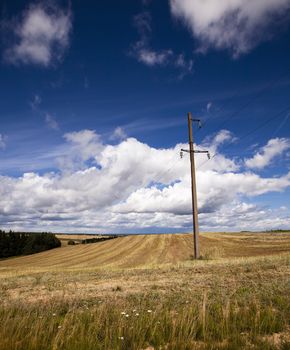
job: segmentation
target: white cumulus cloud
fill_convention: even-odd
[[[177,18],[182,20],[199,42],[201,51],[205,51],[209,48],[222,49],[227,49],[236,57],[251,50],[261,42],[270,38],[272,33],[272,27],[279,26],[281,18],[285,18],[289,14],[290,0],[189,0],[170,0],[171,12]]]
[[[7,48],[4,54],[6,61],[15,64],[34,64],[46,67],[56,62],[61,60],[65,51],[69,45],[69,36],[72,26],[72,18],[70,10],[64,10],[57,6],[43,2],[30,5],[24,12],[21,19],[16,23],[11,23],[10,26],[12,28],[15,38],[14,44]]]
[[[96,134],[93,130],[89,130],[85,129],[77,132],[72,132],[64,134],[64,138],[67,142],[64,152],[63,150],[64,155],[57,158],[58,166],[59,164],[60,169],[67,171],[73,171],[81,169],[85,169],[87,167],[86,162],[91,160],[96,163],[96,157],[100,154],[104,147],[102,143],[100,135]]]
[[[77,232],[142,232],[154,229],[165,232],[169,230],[184,231],[189,230],[192,224],[191,213],[190,170],[188,155],[180,160],[179,155],[180,148],[188,148],[188,144],[178,144],[174,147],[165,149],[152,147],[133,138],[127,138],[114,145],[104,143],[102,136],[91,130],[83,130],[65,134],[62,149],[55,152],[58,156],[59,170],[42,175],[30,171],[18,177],[0,175],[0,226],[4,228]],[[218,152],[216,157],[202,166],[204,159],[203,155],[196,155],[198,197],[201,228],[210,230],[227,229],[281,228],[290,225],[289,208],[280,212],[273,209],[260,207],[251,202],[257,196],[272,192],[282,192],[290,187],[290,173],[275,177],[263,177],[252,172],[243,172],[235,162],[218,151],[215,144],[217,139],[221,142],[230,142],[231,138],[218,136],[227,134],[225,130],[211,139],[214,141],[209,146]],[[274,225],[271,226],[270,217]]]

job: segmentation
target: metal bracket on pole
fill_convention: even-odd
[[[202,128],[202,123],[200,119],[195,119],[189,118],[192,120],[190,121],[197,122],[198,126],[198,128]]]

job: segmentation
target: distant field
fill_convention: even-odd
[[[69,241],[74,241],[75,244],[83,243],[84,240],[89,240],[96,239],[100,241],[115,238],[115,237],[108,235],[103,235],[75,234],[56,234],[56,237],[61,241],[62,245],[62,246],[67,245]]]
[[[0,350],[176,350],[228,350],[243,349],[286,350],[290,348],[290,233],[239,233],[235,234],[221,233],[202,234],[200,238],[202,260],[192,260],[192,235],[151,235],[122,237],[108,241],[86,245],[67,246],[29,256],[19,257],[0,261]]]
[[[85,234],[56,234],[56,237],[60,239],[61,240],[80,240],[96,238],[105,238],[112,237],[109,235],[103,235]]]
[[[61,240],[71,240],[69,239],[75,240],[79,240],[93,238],[97,238],[101,236],[97,235],[93,235],[83,234],[85,235],[79,234],[56,234],[56,237],[60,239]]]

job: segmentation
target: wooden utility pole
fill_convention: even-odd
[[[197,196],[196,185],[195,162],[195,153],[207,153],[208,157],[210,157],[208,151],[200,151],[194,149],[194,145],[192,131],[192,121],[197,122],[200,128],[201,122],[199,119],[192,119],[191,113],[188,113],[188,120],[189,142],[189,150],[181,149],[181,158],[182,156],[182,152],[186,152],[190,154],[191,172],[191,182],[192,202],[192,206],[193,226],[193,230],[194,252],[194,258],[198,260],[200,256],[199,247],[199,235],[198,214]]]
[[[195,161],[194,148],[192,130],[192,118],[191,113],[188,113],[188,119],[189,141],[190,160],[191,166],[191,182],[192,200],[192,204],[193,226],[194,248],[194,253],[195,259],[199,259],[199,233],[198,216],[197,197],[196,186],[195,165]]]

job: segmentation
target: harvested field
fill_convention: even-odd
[[[88,245],[66,246],[34,255],[14,258],[8,260],[0,261],[0,270],[12,268],[39,268],[43,269],[58,268],[86,268],[91,267],[130,268],[154,266],[162,264],[174,264],[192,259],[193,247],[192,235],[188,234],[169,234],[167,235],[139,235],[120,237],[116,239]],[[234,258],[267,255],[271,255],[290,251],[290,233],[205,233],[200,235],[200,243],[202,256],[207,259]]]

